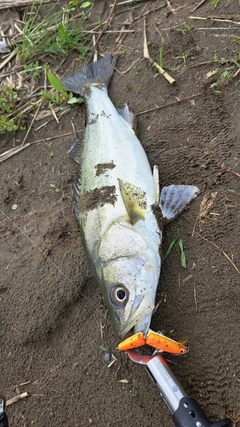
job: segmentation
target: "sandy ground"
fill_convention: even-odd
[[[183,241],[187,260],[187,269],[183,268],[175,247],[163,263],[161,277],[156,297],[158,308],[152,320],[152,329],[162,331],[175,340],[188,335],[189,354],[179,357],[167,357],[171,368],[189,395],[197,400],[212,422],[229,415],[235,427],[240,425],[239,376],[240,349],[239,345],[240,219],[240,145],[240,87],[238,69],[231,60],[239,60],[239,26],[223,20],[240,21],[239,1],[220,1],[215,10],[209,0],[194,12],[190,12],[197,3],[191,0],[184,2],[171,1],[172,11],[164,1],[151,1],[116,7],[110,30],[123,28],[135,31],[121,36],[121,42],[117,41],[119,33],[105,34],[100,44],[100,53],[119,52],[120,56],[108,92],[115,105],[122,107],[126,102],[136,115],[138,135],[146,151],[151,165],[158,164],[161,187],[172,183],[195,184],[202,192],[181,216],[163,229],[163,254],[178,232]],[[0,197],[1,213],[0,292],[0,348],[1,362],[0,391],[8,398],[26,391],[30,396],[10,406],[7,410],[10,426],[27,427],[61,426],[162,427],[173,426],[170,412],[144,369],[130,361],[127,354],[116,351],[118,338],[109,317],[98,286],[89,270],[81,244],[78,226],[72,207],[71,186],[76,180],[76,165],[66,155],[74,140],[72,122],[79,136],[84,128],[84,106],[73,106],[68,114],[62,117],[58,125],[53,119],[42,129],[35,131],[39,124],[35,122],[27,140],[31,146],[0,165],[1,183]],[[159,62],[159,48],[163,45],[163,65],[176,80],[176,86],[170,85],[142,56],[144,15],[147,19],[147,35],[151,58]],[[104,21],[109,15],[109,2],[99,1],[94,5],[89,22]],[[22,143],[26,130],[15,134],[1,136],[2,152]],[[84,64],[74,61],[74,53],[63,66],[65,75]],[[105,360],[106,352],[118,358],[110,368]],[[193,19],[189,17],[221,17],[223,21]],[[210,77],[206,74],[217,69],[218,73]],[[18,210],[11,210],[15,203]],[[50,184],[61,190],[57,192]]]

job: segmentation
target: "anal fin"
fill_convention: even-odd
[[[181,213],[190,201],[197,196],[199,190],[196,186],[186,185],[169,185],[171,186],[164,187],[161,192],[160,201],[160,207],[164,218],[170,220],[174,219],[177,215]]]

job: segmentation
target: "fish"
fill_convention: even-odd
[[[153,311],[155,306],[155,297],[161,270],[160,248],[162,239],[162,231],[156,213],[156,208],[166,220],[173,220],[200,191],[195,185],[170,185],[163,188],[160,196],[157,164],[151,169],[146,153],[133,128],[133,115],[126,104],[121,110],[116,108],[108,95],[108,86],[116,65],[117,55],[110,54],[96,62],[91,63],[71,75],[61,79],[62,86],[65,90],[79,95],[84,99],[86,108],[86,123],[84,135],[69,150],[68,155],[79,164],[78,179],[73,189],[74,209],[79,223],[82,242],[90,268],[100,288],[110,315],[115,325],[117,334],[121,340],[130,334],[142,333],[145,337],[149,330]]]

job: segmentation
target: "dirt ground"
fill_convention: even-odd
[[[240,426],[240,402],[239,398],[240,368],[239,324],[240,242],[240,140],[240,85],[238,67],[231,60],[239,60],[240,20],[239,2],[235,0],[220,0],[215,10],[209,0],[192,13],[197,1],[190,0],[183,2],[149,1],[116,7],[109,30],[122,29],[135,31],[123,33],[119,43],[117,31],[103,35],[99,50],[103,54],[117,51],[120,55],[109,89],[110,99],[121,108],[126,102],[137,117],[137,132],[152,165],[158,164],[161,187],[172,183],[195,184],[201,189],[200,194],[180,217],[163,229],[163,254],[178,232],[183,241],[188,267],[183,269],[176,249],[164,260],[156,300],[158,308],[152,319],[152,328],[163,332],[174,339],[188,336],[189,353],[178,357],[168,356],[169,365],[189,395],[197,400],[213,423],[226,416],[231,418],[234,426]],[[0,165],[1,181],[0,196],[1,212],[0,293],[0,353],[1,361],[0,390],[8,399],[19,393],[28,392],[29,397],[11,405],[7,410],[10,426],[27,427],[61,426],[162,427],[173,426],[170,412],[145,370],[129,360],[127,354],[117,351],[118,338],[109,317],[99,289],[88,267],[80,240],[79,227],[72,208],[71,187],[76,179],[76,164],[68,158],[67,152],[74,140],[72,122],[79,136],[84,128],[85,106],[73,106],[68,114],[62,117],[59,124],[53,119],[42,129],[35,131],[44,120],[35,123],[26,140],[32,145]],[[176,81],[176,86],[170,85],[143,57],[143,34],[144,16],[147,20],[147,37],[151,58],[159,63],[159,48],[163,46],[163,65]],[[110,11],[110,2],[96,1],[87,24],[106,20]],[[21,143],[26,131],[1,136],[1,153]],[[74,52],[63,66],[65,75],[84,64],[76,61]],[[109,353],[117,358],[110,368],[106,360]],[[217,73],[208,78],[208,73],[217,69]],[[206,18],[198,21],[190,16]],[[221,17],[223,21],[209,19]],[[50,184],[61,190],[57,192]]]

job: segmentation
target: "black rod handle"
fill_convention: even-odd
[[[174,423],[176,427],[230,427],[231,423],[230,419],[226,418],[214,424],[209,420],[199,405],[196,400],[188,397],[184,397],[180,400],[178,408],[174,413],[172,417]]]
[[[5,410],[6,405],[6,401],[4,397],[5,396],[0,395],[0,427],[9,427],[8,423],[8,419]]]

